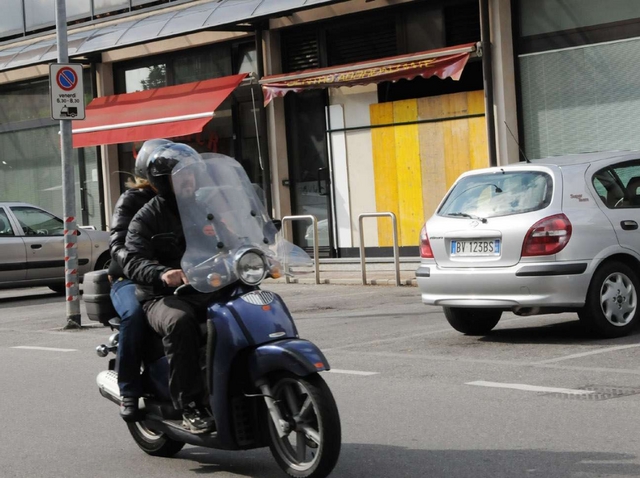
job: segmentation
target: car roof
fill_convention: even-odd
[[[640,158],[640,151],[607,151],[603,152],[585,153],[574,154],[536,159],[531,160],[530,164],[543,165],[547,165],[566,166],[607,161],[612,160],[623,160]]]
[[[38,206],[36,206],[32,204],[18,201],[0,201],[0,206],[27,206],[41,208]]]

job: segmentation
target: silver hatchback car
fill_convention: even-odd
[[[466,172],[457,179],[421,232],[420,245],[421,263],[416,275],[424,304],[443,306],[445,315],[452,327],[463,333],[477,335],[488,333],[499,321],[503,310],[525,315],[560,312],[577,312],[581,322],[602,337],[617,337],[629,334],[639,321],[638,296],[640,292],[640,151],[573,155]]]
[[[63,221],[49,212],[31,204],[15,202],[0,202],[0,289],[17,288],[35,286],[47,286],[59,294],[65,293],[64,278],[64,228]],[[78,234],[77,243],[79,280],[87,272],[107,267],[110,260],[108,232],[81,229]]]

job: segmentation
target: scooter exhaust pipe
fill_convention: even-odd
[[[121,405],[121,398],[118,383],[118,373],[112,370],[107,370],[99,373],[96,378],[97,385],[102,396],[110,400],[118,405]]]

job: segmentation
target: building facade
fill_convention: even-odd
[[[87,113],[91,117],[91,100],[102,97],[104,104],[126,103],[129,99],[176,91],[215,80],[250,74],[216,104],[211,118],[172,139],[190,144],[202,152],[220,152],[237,158],[260,189],[274,217],[312,214],[318,219],[320,247],[324,256],[347,257],[358,253],[361,213],[392,212],[398,217],[398,236],[402,254],[417,255],[419,229],[458,175],[467,169],[511,163],[529,157],[611,149],[636,149],[636,77],[633,73],[640,9],[633,0],[602,2],[578,0],[377,0],[222,1],[66,0],[70,61],[84,64]],[[56,61],[54,0],[7,0],[15,4],[0,21],[0,199],[32,202],[60,215],[62,211],[61,165],[57,123],[49,119],[48,64]],[[112,208],[132,170],[133,159],[144,138],[126,139],[74,148],[79,223],[107,228]],[[365,245],[380,254],[390,253],[393,236],[388,218],[364,220]],[[308,221],[292,222],[293,241],[302,246],[312,245]],[[454,71],[436,66],[456,55],[464,56]],[[294,85],[266,98],[269,85]],[[127,121],[111,117],[112,128],[127,129]],[[73,121],[76,134],[84,128],[81,121]]]

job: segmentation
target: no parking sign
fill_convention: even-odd
[[[84,90],[83,85],[82,65],[78,64],[50,64],[51,117],[55,120],[69,120],[74,119],[79,120],[85,118]]]

